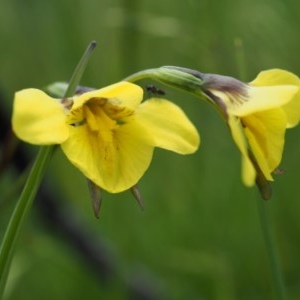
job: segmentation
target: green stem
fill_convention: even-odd
[[[209,97],[205,91],[204,83],[201,77],[201,73],[196,71],[178,67],[166,66],[157,68],[144,70],[133,74],[123,80],[134,83],[141,80],[153,80],[158,82],[166,86],[191,94],[199,99],[207,102],[215,108],[222,117],[226,122],[226,110],[221,102],[217,102]]]
[[[133,74],[132,74],[124,79],[124,81],[133,82],[133,83],[139,81],[139,80],[148,79],[153,79],[154,76],[157,69],[145,69],[147,70],[140,71]]]
[[[35,162],[32,168],[26,184],[19,199],[12,215],[1,246],[0,255],[0,297],[4,296],[3,295],[6,282],[16,243],[21,228],[31,207],[37,191],[51,157],[54,147],[49,145],[48,147],[41,147]]]
[[[262,229],[265,243],[267,250],[267,252],[270,263],[272,279],[274,294],[276,295],[276,299],[281,300],[286,299],[285,292],[285,288],[282,274],[279,261],[278,256],[276,245],[272,232],[270,218],[268,210],[268,206],[269,202],[263,201],[257,197],[259,215]]]
[[[2,299],[4,292],[7,279],[17,240],[21,229],[25,221],[31,207],[34,199],[54,150],[56,146],[46,146],[40,148],[39,152],[17,204],[11,217],[3,239],[0,250],[0,299]],[[75,92],[77,85],[78,85],[91,54],[96,45],[96,42],[91,42],[78,64],[70,80],[70,82],[64,95],[60,95],[66,98],[72,96]]]

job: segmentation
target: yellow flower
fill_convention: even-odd
[[[63,151],[68,158],[84,175],[98,186],[110,192],[116,193],[130,188],[136,184],[147,169],[151,161],[154,147],[158,147],[184,154],[192,153],[197,150],[200,140],[197,131],[180,108],[167,100],[154,98],[142,102],[143,90],[138,86],[125,81],[104,88],[84,93],[71,99],[60,100],[52,98],[40,90],[34,89],[21,90],[15,94],[12,123],[15,134],[22,140],[31,144],[42,145],[60,144]]]
[[[209,96],[221,107],[226,118],[234,140],[239,149],[242,154],[242,178],[244,183],[248,186],[253,186],[256,180],[259,185],[267,181],[273,181],[272,173],[276,170],[281,160],[284,146],[284,138],[286,129],[294,126],[298,124],[300,117],[300,94],[299,90],[300,82],[299,78],[295,75],[289,72],[278,69],[273,69],[259,73],[255,80],[247,84],[240,82],[233,78],[216,75],[208,75],[204,76],[205,85]],[[266,199],[270,196],[266,194]]]

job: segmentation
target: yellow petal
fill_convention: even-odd
[[[60,144],[68,138],[69,130],[65,121],[66,117],[63,106],[55,99],[50,97],[43,92],[37,89],[27,89],[19,91],[15,94],[12,121],[12,126],[17,137],[24,141],[32,144],[41,145]]]
[[[286,123],[286,117],[284,111],[278,107],[277,109],[270,110],[254,114],[243,118],[242,121],[245,128],[245,133],[252,151],[256,159],[259,166],[267,180],[272,180],[271,174],[279,164],[281,161],[284,143],[284,138]]]
[[[285,85],[289,85],[300,86],[300,81],[299,77],[292,73],[284,70],[278,69],[272,69],[270,70],[264,71],[260,73],[255,80],[250,83],[251,86],[268,86]],[[290,101],[282,107],[287,115],[287,127],[292,127],[296,126],[299,122],[300,118],[300,92],[298,91]]]
[[[249,139],[249,144],[251,144],[251,149],[257,162],[259,167],[263,174],[266,179],[270,181],[274,181],[273,180],[271,173],[273,170],[270,169],[267,163],[266,157],[265,156],[257,140],[255,139],[257,138],[250,130],[246,129],[245,130],[245,136],[246,134],[248,141]]]
[[[287,122],[286,127],[289,128],[296,126],[299,122],[300,118],[300,92],[298,92],[293,98],[292,100],[282,107],[282,108],[285,112],[287,118]]]
[[[229,116],[228,123],[230,129],[232,134],[233,139],[236,144],[242,155],[242,179],[245,185],[248,186],[252,186],[254,185],[256,176],[256,172],[254,167],[248,155],[247,142],[239,119],[233,116]]]
[[[271,69],[269,70],[263,71],[259,73],[257,77],[251,82],[250,81],[249,85],[258,87],[261,86],[269,86],[288,85],[293,85],[298,86],[299,84],[299,78],[294,74],[290,72],[284,70],[278,69]]]
[[[142,100],[143,96],[143,89],[137,85],[127,82],[123,81],[118,83],[105,87],[101,89],[85,93],[79,96],[76,100],[72,108],[72,110],[82,106],[84,103],[93,98],[100,98],[115,99],[120,102],[117,105],[126,107],[133,110],[137,107]]]
[[[110,132],[110,139],[107,131],[103,137],[98,133],[89,131],[87,124],[71,128],[70,137],[66,142],[61,145],[64,152],[69,159],[83,174],[97,185],[106,190],[113,193],[121,192],[130,188],[137,183],[147,169],[151,161],[153,152],[153,141],[141,127],[137,127],[135,123],[127,123],[119,126]]]
[[[237,116],[242,117],[256,112],[263,111],[271,109],[282,106],[290,102],[297,93],[300,87],[293,85],[277,85],[279,86],[249,87],[248,92],[248,96],[241,104],[237,104],[231,107],[228,112]]]
[[[243,154],[242,159],[242,180],[245,185],[249,187],[251,187],[255,184],[256,176],[256,171],[251,160],[250,160],[248,156],[244,156]]]
[[[176,105],[164,99],[153,98],[142,103],[136,111],[136,118],[149,132],[153,138],[155,146],[176,152],[182,154],[194,153],[198,148],[200,143],[200,138],[196,129],[181,109]]]

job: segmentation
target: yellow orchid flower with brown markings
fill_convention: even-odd
[[[129,76],[127,80],[131,81],[150,78],[170,87],[188,92],[214,105],[222,114],[231,132],[233,139],[242,155],[242,180],[248,186],[253,186],[256,182],[263,198],[268,199],[271,195],[269,181],[273,181],[272,173],[281,173],[278,167],[281,161],[284,145],[285,130],[297,125],[300,118],[300,79],[292,73],[281,69],[273,69],[261,72],[251,83],[244,83],[232,77],[215,74],[207,74],[188,68],[173,66],[164,66],[159,68],[145,70]]]
[[[69,99],[56,99],[37,89],[25,89],[15,93],[12,123],[14,131],[18,138],[26,142],[37,145],[44,145],[59,144],[67,157],[87,178],[99,187],[113,193],[121,192],[135,186],[147,169],[151,161],[154,148],[159,147],[182,154],[188,154],[196,151],[200,143],[200,139],[196,129],[178,106],[164,99],[154,98],[142,102],[143,98],[143,89],[137,85],[123,81],[98,90],[89,91]]]
[[[203,85],[208,96],[221,108],[232,134],[234,140],[242,155],[242,178],[245,185],[252,186],[257,183],[263,197],[267,199],[271,196],[271,192],[267,182],[273,181],[272,173],[276,171],[281,161],[284,145],[285,132],[287,128],[291,128],[298,124],[300,117],[300,81],[298,77],[292,73],[278,69],[273,69],[259,73],[255,80],[247,84],[239,81],[233,78],[217,75],[203,74]]]

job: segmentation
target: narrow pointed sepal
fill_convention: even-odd
[[[93,182],[92,181],[88,179],[87,182],[88,182],[88,186],[92,202],[93,210],[94,210],[94,214],[97,219],[99,218],[100,210],[102,202],[102,189]]]
[[[130,188],[130,190],[132,194],[136,200],[138,204],[142,211],[144,210],[144,207],[142,197],[137,185],[134,185],[134,186]]]

